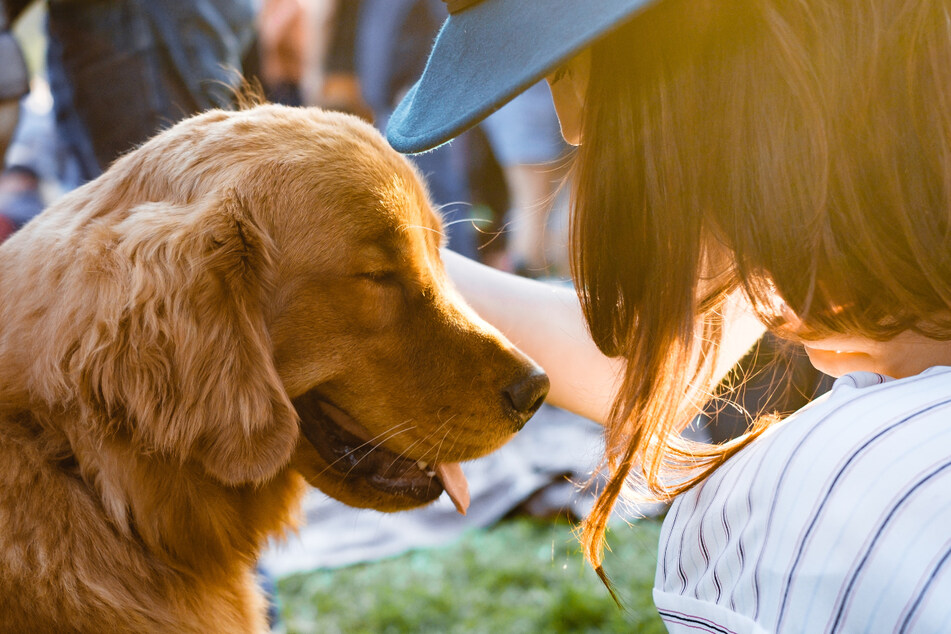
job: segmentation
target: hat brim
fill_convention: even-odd
[[[545,76],[595,39],[623,23],[656,0],[485,0],[449,17],[441,28],[421,77],[408,91],[391,116],[386,127],[386,138],[396,150],[406,153],[418,153],[437,147],[473,126]]]

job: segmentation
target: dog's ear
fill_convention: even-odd
[[[253,223],[238,195],[233,193],[183,206],[151,203],[134,208],[127,218],[107,231],[109,245],[101,248],[106,264],[99,275],[95,323],[73,356],[72,365],[82,400],[90,414],[107,419],[112,428],[124,427],[143,451],[158,452],[181,461],[197,461],[214,477],[230,485],[261,482],[275,474],[290,459],[298,437],[298,418],[275,369],[264,309],[274,276],[273,244],[269,236]]]

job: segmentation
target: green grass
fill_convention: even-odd
[[[569,523],[524,519],[505,521],[490,529],[473,531],[451,546],[411,553],[377,563],[293,576],[278,582],[278,592],[288,633],[484,633],[500,634],[523,633],[666,632],[650,601],[660,522],[645,520],[630,526],[621,524],[609,532],[608,540],[612,550],[606,556],[605,567],[627,609],[619,609],[583,558]]]

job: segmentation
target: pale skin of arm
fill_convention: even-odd
[[[573,288],[524,278],[496,270],[444,249],[442,255],[446,269],[455,286],[467,302],[481,317],[501,331],[511,342],[537,362],[549,375],[551,386],[547,402],[598,422],[606,420],[617,390],[618,382],[624,367],[623,360],[606,356],[600,352],[588,333],[578,298]]]

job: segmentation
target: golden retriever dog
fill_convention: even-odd
[[[0,629],[16,632],[248,632],[265,630],[264,601],[254,579],[254,564],[266,539],[294,527],[306,481],[347,504],[393,512],[429,503],[446,490],[464,511],[467,486],[456,463],[496,450],[532,416],[547,393],[548,379],[534,364],[470,310],[453,290],[440,263],[441,225],[413,168],[372,127],[349,115],[267,105],[236,112],[212,111],[181,122],[117,161],[102,177],[67,195],[0,247]]]

